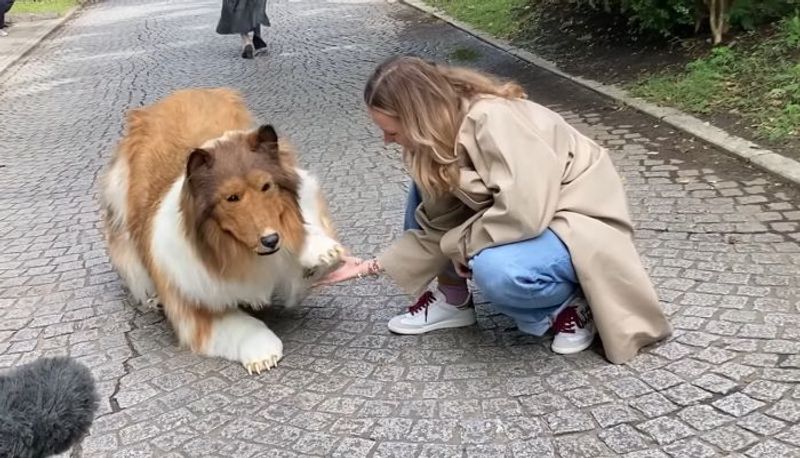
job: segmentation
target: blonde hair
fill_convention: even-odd
[[[502,82],[490,75],[466,68],[441,65],[412,56],[400,56],[388,59],[379,65],[368,80],[364,92],[364,98],[367,106],[397,119],[407,137],[414,146],[404,150],[404,159],[415,181],[426,191],[435,195],[440,195],[453,190],[458,184],[459,168],[455,146],[457,134],[468,108],[464,102],[481,95],[491,95],[506,98],[527,98],[526,92],[516,82]]]

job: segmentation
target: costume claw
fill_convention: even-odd
[[[342,246],[338,245],[332,248],[326,253],[320,256],[320,260],[323,264],[327,265],[331,265],[336,261],[341,258],[344,250]]]
[[[254,374],[259,375],[263,372],[268,371],[277,366],[277,364],[280,358],[277,356],[271,356],[266,360],[248,363],[244,365],[250,376]]]

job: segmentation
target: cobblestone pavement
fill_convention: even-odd
[[[218,1],[112,0],[90,6],[0,80],[0,367],[10,367],[47,355],[71,354],[92,368],[104,399],[92,432],[72,456],[523,456],[754,457],[800,456],[800,228],[799,193],[795,190],[630,111],[617,109],[593,94],[522,64],[462,33],[398,4],[366,0],[273,0],[268,8],[275,25],[268,31],[269,53],[249,62],[238,58],[238,38],[214,35]],[[384,148],[361,107],[360,88],[375,63],[391,53],[408,51],[443,59],[462,47],[478,51],[474,65],[523,80],[535,97],[608,146],[625,179],[638,228],[637,241],[676,330],[675,337],[622,366],[608,365],[597,348],[569,358],[551,354],[548,340],[527,337],[483,303],[477,326],[414,337],[389,335],[385,322],[409,301],[387,282],[361,282],[320,290],[297,310],[271,309],[264,317],[284,340],[287,355],[277,369],[251,377],[238,364],[193,356],[179,348],[159,312],[132,307],[118,278],[109,265],[98,228],[95,179],[120,132],[123,111],[187,86],[228,85],[242,89],[259,118],[273,122],[300,147],[303,162],[322,177],[345,242],[363,256],[382,248],[399,233],[406,183],[396,149]]]

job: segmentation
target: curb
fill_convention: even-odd
[[[25,44],[23,48],[19,54],[5,65],[0,67],[0,76],[4,73],[27,55],[34,49],[46,38],[61,27],[70,19],[74,16],[76,12],[83,6],[79,4],[70,9],[61,17],[52,26],[42,30],[33,40]]]
[[[800,186],[800,162],[764,148],[748,140],[730,134],[723,130],[695,117],[673,108],[660,106],[632,96],[625,90],[613,85],[607,85],[588,79],[568,74],[558,69],[557,65],[530,52],[512,45],[508,41],[494,37],[487,33],[478,30],[418,0],[399,0],[403,3],[435,17],[495,47],[520,59],[633,108],[677,129],[699,138],[731,155]]]

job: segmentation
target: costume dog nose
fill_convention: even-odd
[[[279,235],[275,233],[268,235],[260,238],[260,241],[263,246],[270,249],[275,249],[279,242]]]

